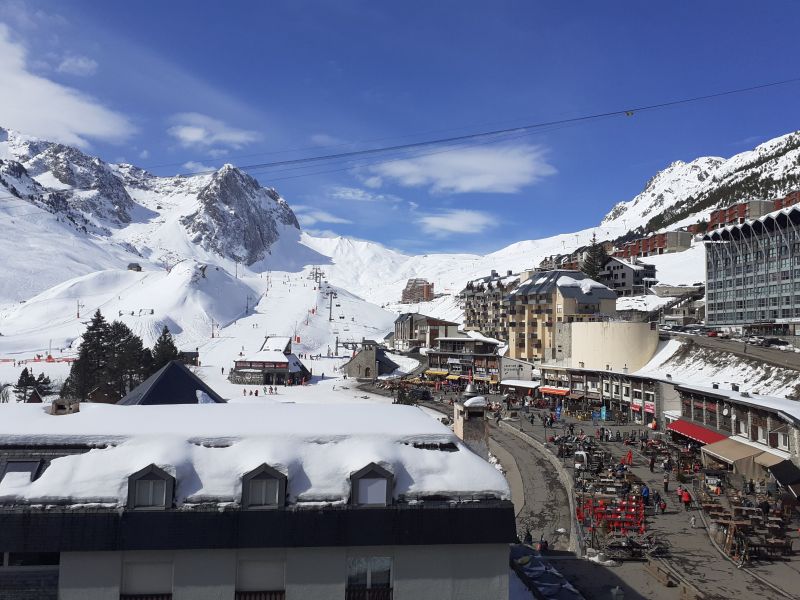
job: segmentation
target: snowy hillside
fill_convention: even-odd
[[[728,159],[716,157],[700,157],[688,163],[678,161],[656,174],[647,184],[642,192],[630,201],[618,203],[605,217],[600,226],[622,227],[631,231],[643,226],[652,232],[667,226],[685,225],[707,216],[713,208],[730,205],[744,200],[757,199],[772,200],[800,187],[800,131],[766,141],[753,150],[740,153]]]

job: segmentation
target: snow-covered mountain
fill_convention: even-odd
[[[298,255],[309,262],[321,258],[299,245],[300,227],[289,205],[274,189],[268,188],[230,164],[213,173],[188,177],[158,177],[130,164],[112,165],[70,146],[43,141],[0,127],[0,221],[6,228],[19,231],[23,238],[34,234],[36,250],[30,255],[20,251],[18,237],[6,235],[0,241],[0,250],[13,264],[0,284],[0,301],[23,300],[70,278],[97,270],[123,267],[129,262],[146,260],[154,266],[166,267],[188,258],[229,267],[235,263],[250,265],[260,262],[264,268],[284,266],[283,259],[270,260],[272,251],[278,244],[285,253]],[[61,259],[65,248],[81,247],[80,260]],[[24,231],[29,222],[43,226]]]
[[[728,159],[716,157],[700,157],[688,163],[677,161],[655,175],[646,185],[644,190],[631,200],[617,204],[602,221],[602,225],[620,227],[626,231],[641,228],[647,231],[656,231],[665,227],[689,224],[707,216],[712,209],[746,200],[759,199],[768,200],[780,197],[800,186],[800,132],[794,132],[762,143],[753,150],[740,153]]]
[[[82,303],[86,312],[98,307],[124,319],[147,340],[164,324],[170,324],[183,344],[196,344],[215,327],[232,326],[252,303],[264,298],[272,278],[293,276],[296,287],[306,280],[302,271],[311,265],[322,265],[328,281],[348,300],[348,310],[332,321],[320,322],[305,350],[314,351],[357,331],[379,338],[394,312],[408,308],[395,305],[408,278],[423,277],[435,283],[437,293],[456,294],[469,280],[495,270],[516,272],[536,266],[543,258],[588,244],[595,233],[600,239],[613,239],[633,230],[654,229],[697,221],[715,207],[746,198],[774,198],[800,186],[800,133],[780,137],[731,158],[703,157],[687,163],[676,162],[654,176],[639,196],[617,205],[597,227],[536,240],[519,241],[487,255],[465,254],[407,255],[373,242],[343,238],[314,237],[302,232],[288,203],[274,189],[262,187],[257,181],[230,164],[213,173],[191,176],[159,177],[131,164],[110,164],[68,146],[51,143],[0,128],[0,276],[0,332],[6,337],[0,348],[22,350],[22,339],[29,340],[38,351],[50,343],[69,345],[83,329],[74,309]],[[700,244],[686,252],[647,259],[657,265],[659,279],[666,283],[692,283],[703,279],[703,248]],[[327,304],[314,289],[286,322],[270,321],[271,332],[285,334],[307,318],[308,310]],[[443,317],[458,319],[459,308],[451,298],[423,307]],[[140,262],[144,275],[126,272],[128,262]],[[196,276],[204,269],[211,269],[209,278]],[[271,305],[269,310],[276,315],[286,312]]]

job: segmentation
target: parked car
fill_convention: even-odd
[[[765,338],[764,341],[766,346],[775,346],[780,347],[789,345],[789,342],[780,338],[776,338]]]
[[[719,337],[719,335],[717,331],[712,330],[707,332],[707,337]]]

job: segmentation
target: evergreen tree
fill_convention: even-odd
[[[137,336],[123,322],[115,321],[110,324],[110,356],[108,385],[121,397],[142,382],[149,373],[150,364],[145,355],[142,340]]]
[[[177,359],[178,355],[178,351],[168,327],[165,325],[152,350],[152,364],[151,368],[153,372],[157,371],[171,361]]]
[[[593,234],[591,244],[586,251],[586,255],[580,266],[581,271],[588,277],[594,280],[598,279],[603,268],[608,260],[608,256],[606,251],[602,244],[597,241],[596,234]]]
[[[35,384],[35,388],[39,391],[40,396],[44,397],[53,394],[51,379],[43,373],[41,373],[36,377]]]
[[[87,327],[80,345],[77,359],[72,365],[69,376],[65,382],[61,392],[64,396],[85,400],[89,391],[101,383],[107,383],[109,379],[112,356],[111,347],[111,327],[98,309]]]
[[[30,373],[27,368],[24,368],[19,377],[17,383],[14,387],[14,392],[19,402],[26,402],[30,391],[36,386],[36,378]]]

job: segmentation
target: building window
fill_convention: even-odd
[[[265,464],[263,464],[242,477],[242,506],[248,508],[277,508],[283,506],[285,502],[287,479],[283,473]]]
[[[767,443],[766,430],[764,427],[760,426],[758,427],[757,428],[757,441],[761,443]]]
[[[166,483],[162,478],[149,477],[140,479],[135,482],[135,508],[164,506],[165,502],[166,487]]]
[[[347,567],[347,577],[346,600],[390,600],[392,585],[392,557],[349,557]]]
[[[164,509],[172,506],[172,502],[174,487],[174,478],[161,468],[151,464],[147,467],[130,476],[128,480],[128,508],[147,510],[152,509]]]
[[[785,433],[779,433],[778,436],[778,448],[788,451],[789,449],[789,434]]]
[[[56,552],[8,552],[4,553],[0,552],[0,567],[45,567],[49,566],[56,567],[60,564],[60,553]]]
[[[0,482],[4,481],[8,484],[27,484],[36,479],[41,465],[42,460],[14,460],[12,459],[7,462],[4,470],[0,475]]]
[[[362,469],[351,475],[352,490],[351,495],[351,503],[360,506],[386,506],[391,504],[393,481],[393,473],[375,463],[371,463]]]

